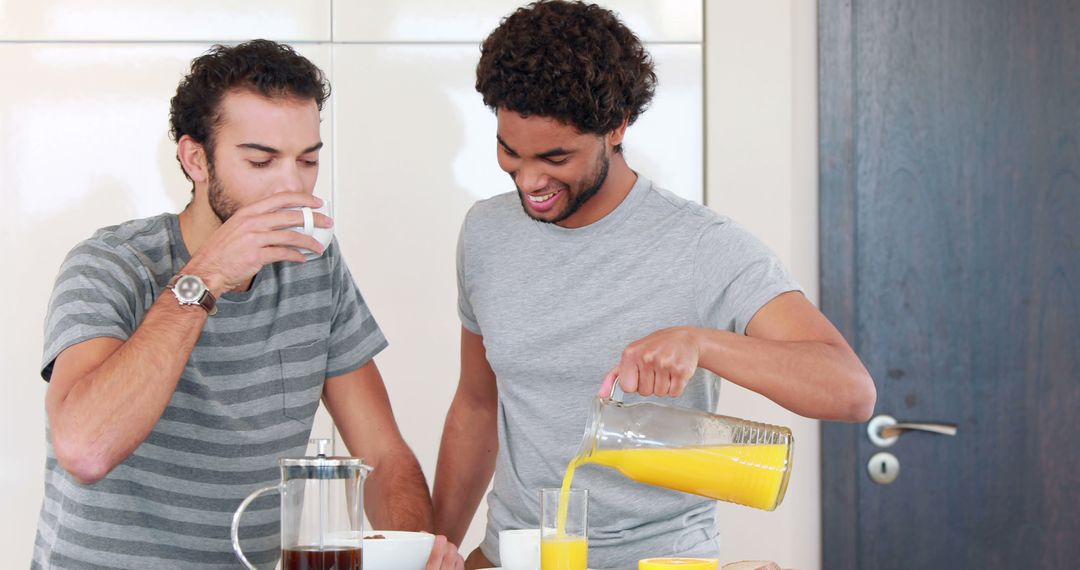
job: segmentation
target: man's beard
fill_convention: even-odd
[[[236,202],[229,197],[224,187],[216,176],[212,163],[208,169],[209,177],[209,202],[213,211],[222,223],[228,220],[236,211],[239,207]]]
[[[535,216],[526,204],[525,194],[518,186],[517,188],[522,207],[530,218],[539,222],[556,224],[565,220],[574,214],[589,200],[596,195],[606,180],[608,174],[610,159],[602,153],[598,159],[599,171],[592,183],[586,186],[585,190],[569,197],[569,203],[562,213],[550,220]],[[571,192],[568,186],[567,193]]]

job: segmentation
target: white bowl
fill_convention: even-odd
[[[365,570],[423,570],[430,556],[435,539],[434,535],[422,532],[370,530],[364,533],[365,537],[380,535],[386,538],[380,539],[365,538],[363,542],[363,566]]]

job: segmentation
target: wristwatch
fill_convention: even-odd
[[[216,299],[200,278],[194,275],[178,274],[171,279],[167,286],[174,294],[178,300],[180,305],[199,305],[211,316],[217,313]]]

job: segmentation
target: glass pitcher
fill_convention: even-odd
[[[358,570],[362,569],[363,505],[363,482],[372,468],[363,464],[361,459],[350,457],[327,457],[324,449],[329,440],[315,440],[319,448],[317,457],[289,458],[278,459],[282,479],[277,485],[265,487],[252,493],[241,503],[233,517],[231,532],[233,549],[241,563],[250,570],[256,570],[241,550],[238,533],[240,518],[251,502],[264,493],[279,491],[281,498],[281,519],[280,536],[282,555],[281,570]]]
[[[615,397],[611,397],[594,399],[580,450],[571,465],[596,464],[609,467],[636,481],[769,511],[773,510],[782,502],[788,485],[793,455],[793,436],[788,428],[714,414],[692,409],[648,402],[626,404]]]

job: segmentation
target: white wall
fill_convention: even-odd
[[[779,254],[815,304],[819,300],[817,219],[817,77],[816,2],[808,0],[706,0],[706,35],[707,167],[706,204],[734,218],[766,242]],[[727,383],[722,390],[721,412],[791,427],[796,440],[794,466],[785,502],[773,513],[759,512],[723,504],[719,506],[725,560],[772,558],[782,566],[810,570],[820,569],[820,451],[818,422],[796,416],[754,393]]]
[[[147,3],[140,0],[0,2],[0,69],[9,70],[0,98],[0,198],[9,212],[0,229],[2,319],[0,362],[6,395],[0,402],[0,428],[7,436],[0,448],[0,548],[18,560],[29,559],[42,489],[45,384],[37,376],[42,321],[55,272],[66,250],[98,227],[163,211],[179,211],[188,199],[188,187],[173,159],[174,145],[167,137],[167,104],[188,62],[214,42],[266,37],[290,42],[330,73],[336,93],[324,114],[323,137],[328,143],[318,190],[336,194],[338,234],[355,276],[392,343],[379,359],[402,430],[431,478],[443,419],[456,382],[458,322],[454,313],[453,246],[461,216],[472,201],[509,188],[494,159],[494,120],[472,88],[478,41],[520,2],[513,0],[358,2],[342,0],[189,0],[183,3]],[[661,81],[655,104],[627,134],[628,157],[635,168],[669,188],[739,219],[778,250],[816,301],[816,133],[814,8],[802,0],[705,0],[680,0],[611,0],[603,3],[616,9],[651,46]],[[725,412],[792,426],[798,439],[797,462],[786,502],[774,514],[721,505],[725,560],[768,557],[806,570],[819,567],[817,426],[728,386],[722,399]],[[481,511],[463,546],[469,550],[477,544],[484,519]],[[316,432],[329,435],[330,425],[321,417]]]

